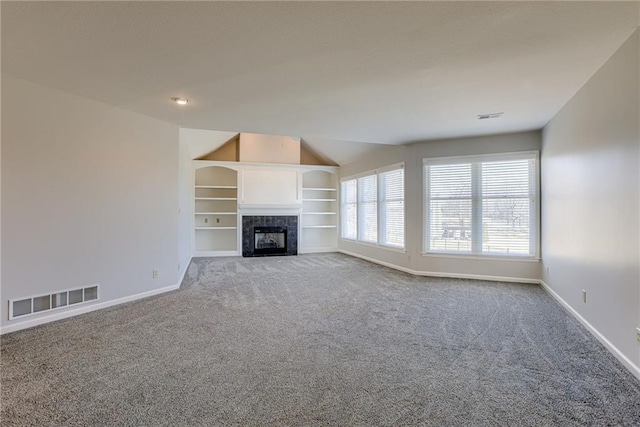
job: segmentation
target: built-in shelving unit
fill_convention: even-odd
[[[237,236],[238,220],[237,198],[238,194],[237,180],[237,171],[219,166],[208,166],[195,169],[194,216],[194,256],[233,255],[238,255],[238,240]]]
[[[261,163],[197,159],[192,162],[194,173],[192,251],[193,257],[226,256],[241,256],[243,235],[242,216],[263,216],[294,215],[298,217],[297,243],[298,253],[328,252],[337,250],[338,218],[338,167],[323,165]]]
[[[326,171],[316,170],[303,173],[302,184],[302,196],[303,206],[301,216],[301,237],[300,246],[301,252],[319,252],[336,250],[337,242],[337,196],[337,179],[335,174]]]

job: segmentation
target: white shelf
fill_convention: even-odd
[[[338,213],[334,212],[303,212],[303,215],[335,215]]]
[[[237,212],[195,212],[195,215],[237,215]]]
[[[192,253],[196,256],[229,256],[238,255],[238,226],[237,222],[238,212],[238,182],[237,171],[222,165],[212,164],[202,167],[196,167],[195,174],[194,214],[193,239]]]
[[[301,230],[299,245],[299,253],[322,252],[335,251],[337,242],[337,204],[337,181],[334,174],[318,171],[304,173],[303,180],[303,206]]]
[[[238,228],[236,227],[221,227],[211,226],[209,227],[195,227],[196,230],[235,230]]]

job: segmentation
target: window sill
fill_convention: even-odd
[[[500,261],[531,262],[536,263],[540,262],[540,257],[533,256],[514,256],[492,255],[482,255],[460,254],[451,253],[431,252],[423,252],[420,254],[424,257],[445,258],[462,259],[479,260]]]
[[[406,249],[404,248],[400,248],[391,246],[387,246],[373,243],[365,242],[351,239],[343,238],[341,236],[340,240],[351,243],[353,243],[374,248],[382,249],[400,253],[406,253]]]

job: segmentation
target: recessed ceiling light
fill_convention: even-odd
[[[189,102],[186,98],[178,97],[173,97],[170,99],[179,105],[185,105]]]
[[[498,118],[503,117],[501,116],[505,113],[501,112],[497,112],[495,113],[481,114],[477,116],[479,120],[489,119]]]

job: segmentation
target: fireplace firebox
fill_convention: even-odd
[[[254,254],[257,255],[284,254],[287,252],[287,227],[254,227]]]
[[[297,255],[298,231],[298,215],[264,215],[258,216],[242,215],[242,256],[247,257],[276,256],[288,256]]]

